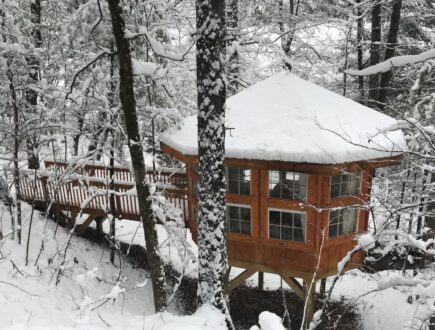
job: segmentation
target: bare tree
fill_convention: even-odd
[[[162,261],[158,253],[158,240],[156,228],[156,220],[151,207],[150,190],[146,180],[146,171],[138,124],[133,82],[134,83],[132,63],[132,59],[129,40],[125,36],[126,30],[126,26],[123,14],[122,2],[119,0],[108,0],[112,24],[112,28],[115,41],[117,54],[119,62],[120,90],[120,98],[125,120],[126,131],[128,138],[128,143],[135,180],[140,213],[145,233],[146,253],[149,268],[150,272],[154,296],[154,304],[156,312],[162,311],[166,308],[167,302],[166,293],[165,274]]]

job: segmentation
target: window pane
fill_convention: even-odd
[[[227,168],[228,178],[228,180],[233,180],[238,181],[239,179],[239,169],[237,168]]]
[[[284,226],[292,227],[293,224],[292,217],[293,214],[291,213],[283,212],[281,213],[282,221],[281,223],[283,227]]]
[[[250,208],[242,207],[240,209],[240,219],[243,221],[250,221],[251,219],[251,210]]]
[[[228,183],[228,193],[233,194],[239,194],[239,182],[237,181],[229,180]]]
[[[240,184],[240,194],[243,195],[250,195],[250,181],[241,181]]]
[[[350,193],[350,194],[354,195],[358,195],[360,190],[360,181],[357,177],[353,177],[351,182]]]
[[[293,236],[294,241],[298,241],[302,242],[305,241],[303,233],[303,230],[299,228],[295,228],[294,231],[294,238]]]
[[[292,181],[297,180],[299,179],[299,175],[292,172],[285,172],[284,178],[285,176],[285,181]]]
[[[281,239],[286,240],[293,240],[292,237],[292,228],[286,227],[282,227],[281,232]]]
[[[250,222],[241,222],[241,232],[242,234],[246,234],[250,235],[251,233],[251,226]]]
[[[236,233],[240,233],[240,223],[239,221],[235,221],[231,220],[230,223],[230,232]]]
[[[271,188],[269,191],[269,196],[273,198],[281,198],[281,185],[277,184],[276,183],[272,190]]]
[[[340,185],[338,184],[333,184],[331,187],[331,197],[334,198],[339,196],[340,194]]]
[[[272,226],[272,224],[269,228],[269,237],[272,238],[276,239],[280,239],[280,227],[278,226]]]
[[[296,214],[295,212],[294,217],[294,227],[300,228],[302,227],[301,214]]]
[[[278,171],[269,171],[269,181],[275,182],[279,182],[280,180],[280,172]]]
[[[229,219],[234,220],[239,220],[239,208],[234,206],[228,206],[229,214]]]
[[[329,238],[332,238],[337,236],[337,226],[335,225],[329,225]]]
[[[341,179],[340,175],[335,175],[331,177],[331,183],[332,185],[336,184],[340,184],[340,177]]]
[[[269,211],[269,220],[271,225],[280,225],[280,212],[276,211]]]
[[[249,181],[251,181],[251,170],[247,169],[242,169],[241,171],[241,175],[240,180]]]

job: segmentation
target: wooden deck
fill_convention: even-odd
[[[106,218],[109,213],[120,219],[140,220],[137,197],[128,192],[136,186],[129,168],[115,167],[113,171],[114,182],[112,187],[110,181],[110,169],[104,166],[85,164],[87,165],[74,167],[67,163],[46,161],[45,170],[37,171],[37,179],[34,181],[34,173],[30,172],[20,178],[21,199],[43,209],[50,207],[51,212],[61,211],[68,212],[73,221],[82,209],[82,214],[89,214],[89,220]],[[147,175],[150,182],[155,183],[157,187],[173,205],[179,208],[185,221],[187,221],[187,184],[186,173],[164,170],[159,172],[148,171]],[[115,191],[115,210],[110,210],[110,191]]]

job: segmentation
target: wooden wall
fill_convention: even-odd
[[[330,198],[330,175],[308,173],[307,198],[306,202],[273,199],[268,197],[268,169],[261,169],[254,167],[252,163],[245,166],[238,161],[235,165],[230,165],[251,169],[251,196],[227,195],[227,203],[251,205],[251,236],[231,233],[228,236],[228,251],[230,263],[236,266],[280,273],[285,273],[295,277],[310,278],[319,263],[317,278],[323,278],[337,273],[337,263],[357,244],[353,235],[344,236],[332,239],[327,238],[327,227],[329,220],[329,208],[352,205],[363,205],[368,199],[372,170],[362,170],[362,179],[361,192],[359,196],[349,197]],[[293,242],[268,238],[268,208],[273,208],[297,211],[306,213],[307,224],[306,231],[306,242]],[[192,165],[187,165],[189,205],[189,225],[195,241],[197,237],[197,225],[194,220],[194,209],[197,205],[197,200],[192,194],[193,186],[199,178]],[[358,232],[366,232],[367,226],[368,212],[362,207],[359,213]],[[359,253],[353,257],[349,268],[355,268],[362,264],[363,254]],[[326,228],[326,237],[322,244],[321,231]]]

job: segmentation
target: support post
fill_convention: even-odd
[[[256,271],[254,270],[247,269],[244,271],[228,283],[228,292],[230,292],[239,286],[247,279],[256,273]]]
[[[258,272],[258,288],[261,290],[265,289],[264,288],[264,272],[260,272],[262,271]]]

